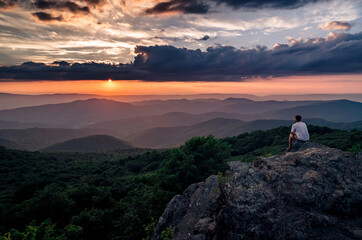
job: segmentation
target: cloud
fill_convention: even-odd
[[[221,4],[225,4],[230,6],[234,8],[248,8],[253,9],[266,8],[287,9],[291,9],[298,8],[310,3],[315,3],[319,1],[324,1],[322,0],[241,0],[243,1],[237,0],[211,0]]]
[[[16,6],[17,5],[17,1],[15,0],[0,0],[0,9],[8,9]]]
[[[203,14],[207,13],[209,10],[209,6],[203,3],[204,2],[199,2],[196,0],[172,0],[168,2],[162,2],[157,4],[153,7],[145,10],[145,14],[155,14],[170,13],[177,12],[182,13]]]
[[[154,7],[146,9],[145,14],[163,14],[167,13],[176,12],[191,14],[204,14],[209,12],[210,6],[214,4],[221,5],[225,5],[230,7],[234,9],[238,9],[242,8],[247,9],[260,9],[264,8],[285,9],[292,9],[299,8],[307,4],[311,3],[315,3],[319,1],[329,1],[327,0],[241,0],[179,0],[168,0],[170,1],[157,3]]]
[[[38,20],[46,22],[55,21],[64,21],[63,12],[68,12],[74,15],[85,15],[90,13],[90,8],[87,6],[94,6],[97,4],[101,5],[105,0],[81,0],[84,4],[73,1],[66,1],[62,0],[58,1],[52,0],[0,0],[0,11],[15,7],[19,7],[23,9],[31,11],[35,9],[36,12],[32,13]],[[51,10],[51,12],[47,12],[43,10]],[[56,17],[53,15],[59,15]]]
[[[47,9],[51,9],[66,10],[75,14],[81,13],[86,14],[87,14],[90,12],[88,6],[81,6],[74,2],[68,1],[52,1],[42,0],[38,0],[33,3],[33,4],[35,8],[42,9],[42,10]]]
[[[298,76],[340,74],[362,74],[362,32],[354,34],[340,33],[334,33],[325,38],[300,39],[296,40],[290,39],[290,44],[276,44],[274,48],[269,49],[263,46],[250,49],[238,49],[231,46],[221,46],[209,47],[205,51],[169,46],[136,46],[135,51],[136,57],[132,63],[126,64],[81,63],[72,63],[58,61],[51,65],[29,62],[17,66],[5,67],[0,67],[0,80],[7,81],[14,79],[20,81],[53,80],[102,80],[110,77],[115,80],[171,81],[241,81],[255,77]]]
[[[44,12],[36,12],[31,15],[35,16],[38,20],[46,22],[55,21],[62,21],[63,19],[63,17],[61,15],[56,17],[51,14]]]
[[[65,61],[55,61],[51,64],[65,67],[70,66],[70,63],[69,63]]]
[[[324,30],[350,30],[352,26],[351,24],[345,21],[331,21],[324,24],[320,24],[319,27],[320,28]]]
[[[85,14],[89,13],[89,8],[86,6],[82,7],[75,3],[73,2],[67,1],[65,2],[64,2],[57,4],[57,8],[60,9],[65,9],[73,13],[85,13]]]
[[[82,1],[87,3],[88,5],[93,6],[101,6],[105,4],[106,2],[106,0],[82,0]]]
[[[88,6],[91,6],[101,5],[106,1],[104,0],[81,0],[81,2],[84,2],[87,6],[83,6],[76,2],[77,1],[61,0],[33,0],[35,1],[27,0],[0,0],[0,9],[4,9],[19,6],[25,9],[39,9],[43,10],[48,9],[57,9],[63,11],[68,11],[74,13],[89,13],[89,8]]]
[[[198,40],[205,41],[207,40],[211,37],[209,35],[204,35],[203,37]]]

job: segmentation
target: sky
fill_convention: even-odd
[[[356,0],[143,0],[0,0],[0,92],[27,93],[33,94],[44,93],[68,92],[110,94],[167,94],[216,93],[285,94],[326,93],[362,93],[362,1]]]

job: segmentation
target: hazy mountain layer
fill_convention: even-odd
[[[267,130],[282,126],[291,126],[294,122],[290,120],[257,120],[248,122],[232,119],[227,119],[217,118],[189,126],[185,126],[156,128],[148,129],[129,136],[125,138],[137,146],[142,147],[156,148],[173,147],[181,145],[186,140],[195,136],[202,136],[213,135],[220,138],[237,135],[246,132],[250,132],[258,130]],[[347,130],[354,129],[362,129],[362,121],[351,123],[336,123],[327,121],[320,119],[306,119],[305,122],[310,125],[323,126],[334,128]]]
[[[36,128],[48,128],[52,127],[51,125],[42,123],[31,123],[11,121],[4,121],[0,120],[0,129],[19,129]]]
[[[159,126],[169,126],[185,125],[211,119],[211,116],[207,117],[208,114],[212,115],[213,111],[219,114],[212,117],[235,118],[246,121],[250,121],[258,119],[293,119],[295,114],[300,114],[305,118],[321,118],[330,121],[349,122],[362,120],[362,103],[354,102],[346,100],[340,100],[323,102],[313,101],[295,101],[291,102],[283,101],[264,101],[260,102],[247,99],[230,98],[223,100],[210,99],[188,100],[184,99],[176,100],[161,100],[145,101],[131,104],[111,100],[101,99],[97,99],[81,100],[69,103],[55,104],[51,104],[33,107],[27,107],[0,111],[0,120],[7,121],[18,121],[30,123],[34,122],[55,125],[66,128],[76,128],[85,127],[100,122],[142,117],[129,125],[143,129]],[[206,114],[206,116],[180,116],[179,120],[177,116],[149,117],[149,115],[159,115],[171,112],[180,112],[197,115],[202,114]],[[224,116],[218,113],[240,114],[236,116]],[[130,122],[113,123],[110,124],[121,126]],[[156,122],[161,122],[158,126]]]
[[[240,120],[245,118],[245,115],[232,113],[216,112],[212,112],[200,114],[192,114],[181,112],[171,112],[166,114],[143,116],[113,121],[100,122],[93,124],[87,126],[87,128],[94,128],[111,129],[121,136],[126,136],[140,132],[144,130],[159,127],[171,127],[191,125],[216,118],[222,118],[235,119]]]
[[[110,124],[109,129],[104,128],[70,129],[51,129],[41,128],[0,130],[0,146],[3,146],[14,149],[33,150],[39,150],[55,144],[70,140],[99,134],[117,137],[123,140],[131,143],[138,147],[151,148],[165,148],[178,146],[183,143],[188,139],[195,136],[202,136],[213,135],[217,137],[225,137],[237,135],[241,133],[259,130],[266,130],[281,126],[290,126],[294,122],[290,120],[258,120],[246,122],[237,119],[217,118],[208,120],[189,125],[170,127],[159,127],[144,129],[142,127],[142,121],[131,124],[131,119],[126,120],[125,124],[118,127],[116,125],[123,121],[116,121],[114,125]],[[325,126],[332,128],[347,130],[356,129],[362,130],[362,121],[350,123],[336,123],[327,121],[320,119],[305,119],[305,122],[310,125]],[[165,116],[171,117],[180,116],[190,116],[191,122],[197,119],[199,120],[205,116],[209,117],[215,114],[196,115],[196,119],[194,115],[179,113],[171,113],[173,114],[159,115],[145,119],[153,119],[149,125],[151,126],[157,123],[156,119],[165,120]],[[102,123],[101,126],[107,127],[107,123]],[[124,136],[131,131],[132,135]],[[139,131],[137,131],[137,126],[140,126]],[[102,139],[107,143],[108,139]],[[126,130],[129,125],[130,130]],[[141,120],[137,118],[133,120]],[[120,131],[124,131],[122,135]],[[165,124],[170,123],[166,121]]]
[[[111,136],[103,135],[95,135],[87,137],[78,138],[59,143],[50,146],[43,149],[41,151],[52,152],[94,152],[99,151],[116,150],[129,149],[133,147],[131,145],[117,138]]]
[[[7,141],[7,146],[12,145],[8,148],[12,148],[26,150],[38,150],[57,143],[73,139],[78,138],[89,136],[97,134],[105,134],[112,135],[112,132],[108,130],[96,129],[56,129],[34,128],[29,129],[16,129],[0,130],[0,138]]]
[[[232,97],[233,98],[245,98],[257,101],[266,101],[270,100],[283,101],[303,101],[307,99],[310,100],[321,101],[340,99],[347,99],[353,101],[362,102],[362,94],[317,94],[295,95],[275,95],[257,96],[249,94],[202,94],[180,95],[123,95],[105,96],[90,94],[55,94],[33,95],[16,94],[4,93],[0,93],[0,110],[17,108],[31,106],[35,106],[47,104],[51,104],[64,103],[79,100],[83,100],[91,98],[100,98],[126,102],[130,102],[152,100],[183,99],[187,99],[191,100],[196,99],[224,99]]]

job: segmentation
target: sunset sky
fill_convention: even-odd
[[[0,92],[25,93],[30,94],[59,93],[136,94],[179,94],[212,93],[288,94],[321,93],[362,93],[362,1],[358,0],[239,0],[59,0],[0,0]]]

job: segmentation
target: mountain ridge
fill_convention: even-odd
[[[39,151],[48,152],[93,152],[104,151],[117,150],[130,149],[134,147],[126,142],[114,137],[106,135],[92,135],[80,138],[76,138],[55,144],[42,149]]]
[[[6,110],[0,110],[0,120],[5,121],[20,121],[29,123],[33,122],[46,124],[66,128],[81,128],[101,122],[113,121],[144,116],[157,115],[173,112],[183,112],[187,114],[206,114],[212,112],[225,112],[225,114],[239,114],[237,118],[244,121],[250,121],[260,119],[291,119],[295,114],[300,114],[305,118],[322,118],[330,121],[345,122],[350,122],[362,120],[362,103],[345,100],[327,101],[254,101],[246,99],[231,98],[224,100],[211,101],[199,100],[169,100],[163,101],[157,100],[150,103],[126,103],[112,100],[92,98],[94,99],[79,100],[68,103],[52,104],[32,107],[28,107]]]
[[[98,129],[78,129],[46,128],[30,128],[28,129],[6,129],[0,130],[0,138],[5,140],[12,144],[12,146],[16,146],[16,149],[23,150],[39,150],[48,146],[61,142],[77,138],[89,136],[97,134],[103,134],[112,135],[112,132],[108,130]]]
[[[197,123],[193,125],[170,127],[158,127],[144,130],[126,137],[124,137],[134,144],[140,147],[159,148],[165,148],[178,146],[188,139],[195,136],[202,136],[213,135],[220,138],[234,136],[246,132],[250,132],[260,130],[267,130],[282,126],[290,126],[295,122],[291,120],[269,119],[262,119],[246,122],[236,119],[217,118]],[[320,119],[303,119],[309,125],[323,126],[340,129],[349,130],[356,128],[357,129],[362,129],[362,121],[350,123],[336,123]]]
[[[179,99],[183,98],[192,99],[207,99],[211,98],[215,99],[238,98],[247,98],[256,101],[270,100],[285,101],[283,100],[291,101],[306,100],[304,99],[313,100],[329,100],[346,98],[353,101],[362,102],[362,94],[315,94],[293,95],[271,95],[259,96],[248,94],[223,94],[217,93],[182,95],[106,95],[108,96],[93,94],[61,93],[32,95],[24,94],[4,93],[0,93],[0,110],[7,109],[12,109],[20,107],[44,105],[45,102],[50,103],[64,103],[82,99],[95,98],[103,98],[127,102],[135,102],[159,99]]]

